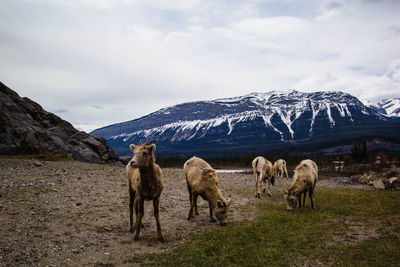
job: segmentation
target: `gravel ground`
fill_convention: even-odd
[[[164,235],[167,241],[163,243],[157,241],[155,221],[152,215],[152,203],[147,201],[145,207],[144,226],[141,232],[141,239],[137,242],[133,241],[133,237],[128,231],[128,199],[127,182],[125,176],[125,167],[106,165],[96,165],[73,161],[55,162],[0,158],[0,217],[1,221],[0,242],[0,266],[36,265],[45,266],[122,266],[129,255],[146,253],[163,253],[173,249],[185,241],[189,233],[222,226],[215,223],[210,223],[208,215],[208,204],[199,198],[199,209],[200,215],[190,221],[186,220],[189,204],[187,189],[182,169],[163,169],[165,183],[160,205],[160,219]],[[231,211],[228,221],[243,221],[257,219],[255,204],[253,175],[246,173],[218,173],[220,189],[226,199],[231,199]],[[358,185],[346,184],[332,179],[320,181],[317,186],[327,187],[340,186],[362,188]],[[272,190],[272,194],[283,194],[283,190],[291,183],[289,179],[280,179]]]

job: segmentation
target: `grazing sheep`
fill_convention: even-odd
[[[128,187],[130,200],[129,203],[130,212],[129,227],[131,233],[135,231],[134,238],[135,241],[139,239],[140,229],[144,212],[144,200],[153,201],[154,214],[157,226],[158,238],[160,241],[164,241],[164,238],[161,229],[159,217],[159,208],[160,196],[162,192],[164,183],[161,169],[155,162],[154,153],[156,148],[156,144],[151,144],[155,141],[150,141],[144,144],[135,145],[131,144],[130,148],[134,154],[132,160],[127,164],[126,169],[128,181]],[[135,225],[133,228],[133,205],[135,209],[136,218]]]
[[[230,203],[230,201],[225,200],[218,186],[218,179],[215,171],[207,162],[200,158],[196,157],[192,157],[184,163],[184,173],[186,180],[189,194],[190,206],[189,212],[187,218],[189,220],[194,217],[193,212],[198,216],[197,201],[197,197],[200,196],[209,203],[210,220],[215,223],[216,219],[224,227],[227,223],[227,219]]]
[[[277,179],[282,178],[284,173],[286,174],[286,178],[289,179],[286,166],[286,161],[282,159],[278,159],[274,164],[273,167],[275,179],[276,177]]]
[[[256,185],[256,189],[255,196],[256,198],[260,198],[260,187],[262,187],[262,183],[264,183],[263,193],[265,193],[266,189],[266,183],[268,180],[268,196],[272,196],[270,189],[272,183],[272,185],[274,185],[275,177],[274,179],[273,171],[273,167],[270,161],[261,156],[257,156],[252,162],[252,167]]]
[[[287,210],[292,210],[296,208],[298,203],[299,208],[305,205],[306,194],[308,191],[310,199],[312,208],[314,210],[314,205],[312,197],[315,186],[318,179],[318,168],[314,161],[308,159],[304,160],[296,167],[291,186],[288,189],[284,191],[284,198],[287,203]],[[301,206],[301,196],[302,192],[304,194],[303,199],[303,203]]]

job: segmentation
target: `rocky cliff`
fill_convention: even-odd
[[[51,113],[44,110],[40,105],[26,97],[21,98],[18,94],[0,82],[0,154],[33,154],[45,152],[50,152],[54,153],[61,152],[65,153],[70,158],[76,160],[94,163],[105,163],[119,161],[119,155],[109,146],[104,138],[99,136],[87,134],[88,133],[76,129],[68,122]]]

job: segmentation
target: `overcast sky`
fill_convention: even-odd
[[[254,92],[295,89],[306,92],[329,90],[338,90],[350,93],[364,100],[376,102],[385,98],[400,97],[400,0],[335,0],[331,1],[305,0],[132,0],[0,0],[0,80],[21,95],[28,97],[42,105],[45,109],[72,123],[78,129],[88,131],[104,126],[137,118],[165,107],[185,102],[238,96]]]

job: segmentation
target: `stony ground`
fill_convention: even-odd
[[[0,218],[1,222],[0,241],[0,266],[32,265],[49,266],[120,266],[125,264],[126,259],[134,254],[151,253],[161,253],[170,251],[189,238],[189,233],[222,226],[209,222],[207,202],[199,199],[199,209],[200,215],[190,221],[185,220],[189,207],[189,200],[182,169],[163,169],[165,184],[161,200],[160,216],[162,229],[167,241],[163,243],[157,242],[155,222],[152,212],[152,202],[146,202],[144,221],[145,228],[142,228],[140,241],[135,242],[128,230],[128,193],[124,167],[118,166],[88,164],[74,161],[56,162],[16,159],[0,158]],[[231,199],[231,210],[229,221],[237,221],[254,220],[257,216],[255,205],[253,176],[249,174],[231,173],[219,173],[219,185],[224,196]],[[318,186],[350,186],[358,188],[369,188],[365,186],[348,184],[345,178],[319,181]],[[280,179],[272,190],[273,194],[281,194],[290,182],[286,179]],[[261,197],[267,199],[267,195]]]

